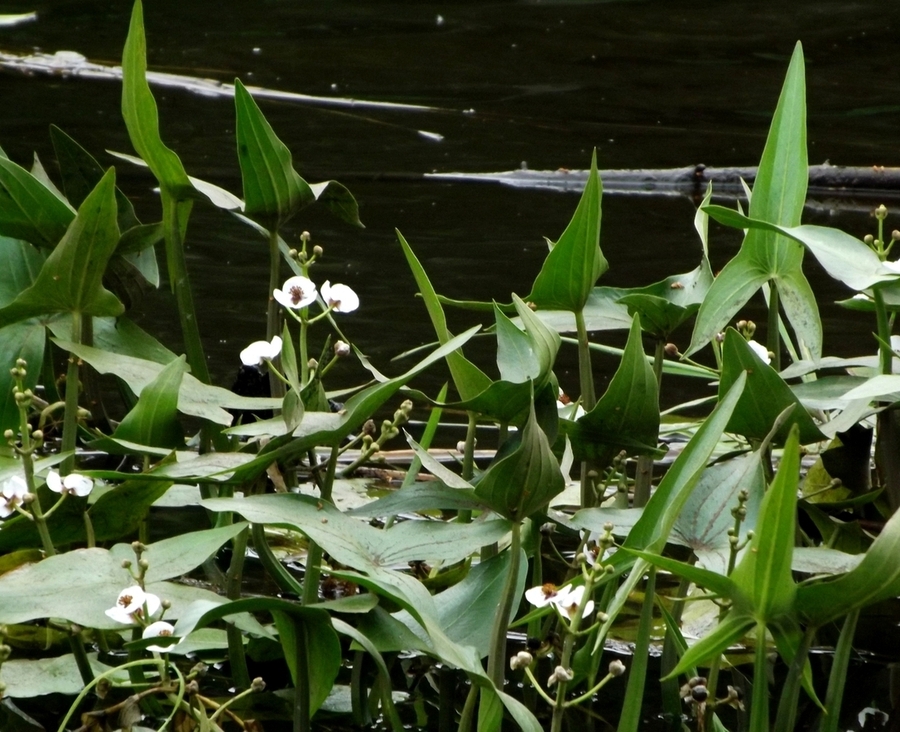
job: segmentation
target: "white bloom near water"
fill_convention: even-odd
[[[321,288],[321,295],[326,304],[336,312],[341,313],[348,313],[354,311],[359,307],[359,299],[355,292],[348,286],[343,284],[330,285],[330,281],[326,281]]]
[[[15,512],[17,506],[22,503],[27,492],[27,484],[24,478],[19,475],[13,475],[0,484],[0,518],[5,518]]]
[[[317,295],[317,290],[315,284],[308,278],[301,276],[294,276],[285,281],[281,289],[276,288],[273,292],[273,296],[275,300],[285,307],[293,309],[300,309],[308,306],[315,302]]]
[[[139,586],[135,585],[125,589],[119,593],[115,606],[106,610],[105,614],[113,620],[126,625],[133,625],[156,614],[161,606],[161,601],[156,595],[146,592]]]
[[[256,366],[261,364],[267,360],[273,360],[280,354],[283,343],[280,336],[274,336],[271,342],[263,340],[253,342],[240,352],[240,358],[243,364],[247,366]]]
[[[86,476],[75,473],[71,473],[63,478],[55,471],[49,471],[46,481],[48,488],[53,491],[62,494],[66,493],[80,497],[84,497],[90,494],[93,488],[93,481]]]

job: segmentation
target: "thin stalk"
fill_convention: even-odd
[[[297,681],[295,691],[293,719],[293,732],[310,732],[312,728],[310,719],[311,715],[310,694],[310,674],[306,631],[306,625],[300,622],[295,629],[296,647]]]
[[[770,290],[768,308],[767,339],[767,348],[772,354],[772,359],[771,366],[777,371],[781,371],[781,344],[779,328],[779,310],[780,298],[776,282],[773,279],[768,282]]]
[[[476,442],[477,416],[474,411],[468,411],[468,421],[461,473],[461,477],[465,480],[471,480],[474,475],[474,454]],[[470,509],[459,510],[456,521],[460,523],[470,523],[472,514]]]
[[[661,657],[661,676],[667,676],[677,664],[679,655],[679,649],[675,634],[678,630],[684,608],[684,602],[676,602],[671,614],[672,628],[667,629]],[[676,718],[681,714],[682,702],[677,679],[673,678],[660,682],[663,708]],[[682,578],[672,599],[682,600],[686,597],[691,583],[687,579]],[[711,694],[715,695],[715,687],[709,686]],[[657,600],[662,607],[661,596],[657,596]]]
[[[639,729],[642,717],[641,710],[649,658],[649,646],[652,627],[655,590],[655,568],[651,567],[648,573],[646,588],[631,665],[628,671],[628,680],[617,732],[635,732]]]
[[[317,603],[323,551],[319,545],[310,540],[307,553],[306,570],[303,582],[303,592],[301,600],[303,605],[311,605]],[[332,503],[332,488],[334,483],[337,461],[340,452],[338,446],[333,446],[327,466],[325,479],[320,486],[321,501]]]
[[[809,651],[816,629],[810,626],[805,632],[789,669],[781,694],[774,728],[774,732],[793,732],[795,728],[798,701],[800,692],[803,673],[806,666]]]
[[[79,359],[74,353],[70,353],[67,366],[65,397],[65,408],[61,452],[72,452],[61,464],[61,475],[65,476],[72,472],[75,466],[75,458],[74,451],[76,447],[78,423],[79,379]],[[74,312],[72,316],[72,330],[71,339],[73,343],[81,345],[82,339],[82,319],[80,313]]]
[[[873,297],[875,305],[877,328],[877,332],[879,340],[879,370],[881,374],[891,374],[893,354],[889,346],[890,342],[891,329],[887,311],[884,301],[883,295],[878,288],[873,288]]]
[[[94,674],[89,661],[84,645],[81,640],[80,634],[70,626],[70,631],[68,639],[82,682],[86,685],[91,684],[94,679]]]
[[[825,701],[826,713],[821,724],[820,732],[837,732],[845,686],[847,678],[847,671],[852,651],[852,645],[859,616],[859,609],[855,609],[846,616],[835,650]]]
[[[229,623],[226,628],[229,656],[231,666],[233,683],[237,688],[248,689],[251,683],[245,655],[242,632],[236,625]],[[246,554],[249,532],[249,528],[244,528],[232,541],[232,557],[226,576],[226,596],[231,600],[238,600],[241,596],[242,575]]]
[[[474,713],[479,695],[479,689],[475,684],[471,684],[464,706],[461,716],[458,732],[471,732],[473,724]]]
[[[583,311],[578,311],[574,313],[575,318],[578,347],[579,381],[582,404],[586,411],[590,411],[596,404],[596,398],[593,378],[589,343]]]
[[[755,650],[753,684],[751,703],[749,732],[769,732],[769,692],[767,678],[768,655],[766,644],[766,629],[764,624],[758,623],[756,627],[756,646]]]
[[[653,477],[654,462],[651,456],[642,455],[638,458],[636,470],[634,489],[634,507],[644,507],[649,500]],[[653,369],[657,384],[657,401],[661,388],[662,370],[665,354],[665,340],[657,337],[653,362]]]
[[[511,529],[512,539],[510,549],[511,555],[501,602],[495,614],[488,660],[488,675],[498,690],[503,688],[506,655],[506,647],[509,617],[514,605],[519,571],[521,548],[521,526],[520,522],[513,522]]]
[[[278,231],[274,229],[269,233],[269,255],[270,261],[269,284],[267,296],[267,333],[266,338],[270,343],[274,337],[281,335],[281,329],[280,318],[281,310],[273,295],[274,290],[281,287],[280,270],[281,256],[279,248],[279,238]],[[270,392],[272,397],[283,397],[285,393],[284,383],[278,377],[274,369],[269,369]],[[280,356],[275,359],[276,369],[280,367]]]

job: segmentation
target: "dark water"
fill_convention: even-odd
[[[511,291],[526,295],[546,251],[542,236],[558,237],[577,203],[573,195],[418,179],[429,171],[484,172],[517,168],[524,160],[531,169],[584,168],[596,146],[602,168],[756,164],[794,42],[803,41],[807,61],[810,161],[857,165],[900,165],[896,125],[895,6],[882,2],[419,2],[224,2],[155,0],[145,6],[150,68],[298,92],[434,106],[435,112],[340,111],[280,102],[261,103],[272,125],[294,152],[297,168],[310,181],[337,177],[356,193],[367,228],[358,232],[314,211],[291,223],[289,240],[308,228],[327,253],[315,279],[347,282],[359,292],[363,306],[344,320],[349,335],[385,368],[387,357],[434,338],[392,232],[397,226],[414,246],[441,292],[453,297],[508,300]],[[223,214],[197,206],[189,233],[190,264],[214,379],[229,383],[243,345],[264,335],[267,248],[255,234]],[[46,126],[56,122],[109,165],[104,149],[131,151],[119,112],[119,83],[0,73],[0,143],[15,160],[27,165],[33,150],[52,160]],[[688,198],[606,197],[602,247],[611,265],[604,284],[643,285],[696,266],[700,250],[692,227],[693,203]],[[39,11],[38,22],[0,30],[0,48],[13,52],[73,50],[98,63],[119,63],[131,3],[74,1],[0,5],[0,12]],[[189,173],[241,193],[234,144],[232,103],[172,90],[157,90],[164,140],[180,154]],[[807,267],[826,319],[826,352],[845,355],[872,350],[869,322],[829,306],[846,292],[820,278],[812,262]],[[136,317],[178,351],[179,337],[171,298],[165,289],[147,300]],[[145,221],[159,215],[150,177],[119,164],[120,183],[137,201]],[[807,221],[839,225],[860,236],[873,229],[867,213],[810,212]],[[734,232],[714,230],[711,254],[718,269],[740,243]],[[561,379],[573,387],[573,356],[562,354]],[[466,314],[453,314],[455,326],[479,321]],[[441,143],[425,139],[417,129],[443,135]],[[616,365],[606,358],[597,365],[606,374]]]

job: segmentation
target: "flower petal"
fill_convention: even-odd
[[[265,360],[272,360],[280,354],[282,346],[282,339],[278,336],[274,336],[271,342],[262,340],[254,342],[240,352],[240,358],[243,364],[247,366],[253,366],[260,365]]]
[[[335,312],[342,313],[348,313],[356,310],[359,306],[359,299],[355,292],[348,286],[343,284],[336,284],[332,286],[328,280],[322,285],[321,292],[322,298],[329,307],[332,307]]]
[[[772,360],[766,347],[754,340],[751,340],[747,343],[754,352],[764,363],[769,364]]]
[[[156,637],[171,637],[174,632],[174,626],[167,622],[163,621],[157,621],[145,627],[142,633],[142,638],[145,639]],[[151,651],[166,653],[171,650],[172,646],[176,645],[184,639],[180,639],[175,643],[170,645],[164,646],[151,645],[146,648]]]
[[[64,487],[63,481],[58,472],[52,470],[48,473],[46,481],[47,486],[50,490],[62,494]]]
[[[274,299],[282,305],[289,308],[298,309],[309,306],[316,300],[317,292],[315,284],[307,278],[302,276],[294,276],[285,281],[281,289],[275,289],[273,292]]]
[[[75,473],[71,473],[65,477],[63,481],[64,489],[70,493],[80,497],[84,497],[90,494],[94,485],[93,480],[86,476]]]
[[[568,594],[568,588],[558,588],[550,582],[543,585],[531,588],[525,592],[525,598],[533,605],[539,607],[543,607],[550,604],[555,604]]]

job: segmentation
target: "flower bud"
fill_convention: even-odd
[[[308,368],[312,371],[314,371],[318,369],[318,361],[314,358],[310,358],[308,362]]]
[[[694,702],[701,703],[705,702],[708,698],[709,694],[707,687],[704,685],[696,685],[691,690],[691,698]]]
[[[555,522],[549,521],[541,524],[539,531],[542,536],[550,536],[555,533],[557,527]]]
[[[899,230],[894,229],[891,233],[891,237],[893,241],[895,241],[900,240],[900,230]]]
[[[888,211],[886,207],[882,204],[875,209],[874,214],[877,219],[883,221],[887,217]]]
[[[466,446],[466,442],[462,440],[457,443],[456,448],[457,452],[461,453],[465,453]]]
[[[341,340],[335,342],[333,349],[334,349],[334,355],[337,357],[345,357],[349,356],[351,352],[351,348],[349,344]]]
[[[19,358],[16,361],[16,366],[20,369],[25,369],[27,365],[27,361],[25,359]]]
[[[318,258],[322,257],[323,253],[323,248],[319,245],[315,245],[313,248],[313,254]]]
[[[126,559],[121,561],[121,567],[124,569],[129,569],[132,567],[132,563],[130,560]]]
[[[145,570],[149,568],[149,561],[143,558],[139,560],[138,565],[140,569]]]
[[[863,241],[868,245],[872,245],[874,242],[874,236],[870,234],[868,234],[864,236]]]
[[[524,668],[530,666],[534,659],[533,658],[532,654],[526,651],[520,651],[514,656],[510,658],[510,666],[511,670],[516,670],[520,668]]]
[[[664,349],[665,355],[671,358],[677,357],[679,355],[679,351],[677,345],[670,342],[665,345]]]
[[[43,430],[37,430],[35,431],[34,431],[32,436],[36,441],[41,442],[43,441],[44,435],[42,431]]]
[[[374,420],[370,419],[365,422],[363,426],[362,431],[364,435],[374,435],[376,429],[375,425]]]
[[[266,685],[262,677],[255,677],[251,683],[251,691],[256,692],[260,692],[264,690]]]
[[[4,438],[9,441],[9,440],[13,440],[15,438],[15,434],[13,430],[12,429],[8,429],[4,431]]]
[[[618,659],[616,659],[609,663],[608,672],[610,676],[616,677],[620,676],[624,674],[626,670],[624,663]]]
[[[10,656],[12,650],[10,646],[4,644],[0,646],[0,663],[5,662]]]

